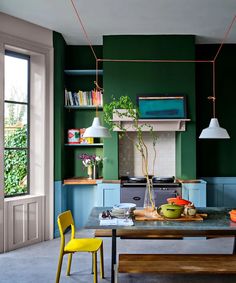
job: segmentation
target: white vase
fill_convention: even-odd
[[[87,167],[87,169],[88,179],[92,179],[93,171],[93,165],[92,167],[91,165]]]

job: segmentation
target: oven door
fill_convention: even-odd
[[[137,207],[143,207],[144,203],[144,198],[145,194],[146,186],[122,186],[120,192],[120,197],[121,203],[135,203]],[[155,206],[158,207],[163,204],[167,203],[167,198],[173,198],[180,194],[176,188],[156,188],[154,187],[155,202]]]
[[[144,186],[123,186],[125,187],[121,187],[120,193],[120,197],[121,203],[135,203],[137,207],[143,207],[144,201],[145,189],[147,188]]]
[[[154,188],[155,204],[156,207],[160,207],[162,204],[166,204],[168,198],[175,198],[178,194],[176,188]]]

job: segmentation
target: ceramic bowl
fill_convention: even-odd
[[[232,210],[229,212],[231,221],[236,222],[236,210]]]

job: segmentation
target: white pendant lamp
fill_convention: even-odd
[[[212,118],[211,120],[208,128],[203,129],[199,137],[201,139],[229,139],[230,137],[226,129],[225,129],[221,127],[220,126],[217,118]]]
[[[102,126],[101,126],[100,122],[99,117],[95,117],[93,121],[92,126],[86,129],[83,135],[83,137],[103,138],[111,137],[111,135],[108,129]]]
[[[220,127],[218,120],[215,116],[215,99],[216,101],[215,92],[215,61],[213,61],[213,96],[208,97],[209,100],[212,100],[213,108],[213,119],[212,117],[208,128],[203,129],[199,137],[201,139],[229,139],[230,137],[226,129]]]

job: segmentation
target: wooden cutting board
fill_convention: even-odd
[[[148,217],[144,215],[144,210],[135,210],[134,213],[136,222],[137,221],[204,221],[202,220],[208,216],[205,214],[196,214],[196,216],[195,217],[191,217],[183,215],[179,218],[175,219],[165,218],[165,217],[160,215],[157,213],[152,217]]]

